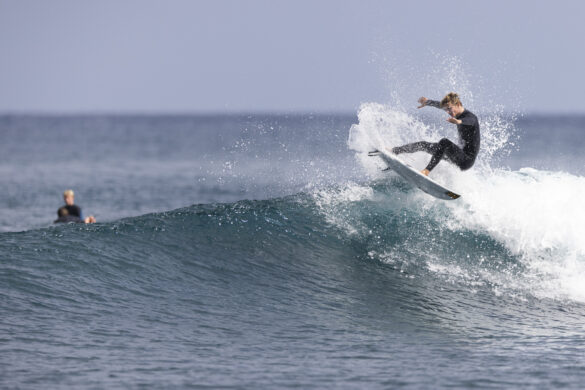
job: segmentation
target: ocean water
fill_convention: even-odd
[[[583,388],[585,381],[585,274],[584,137],[585,117],[477,113],[482,124],[482,150],[475,168],[462,173],[443,161],[431,175],[463,196],[451,202],[437,200],[408,185],[366,152],[375,146],[457,136],[440,111],[404,111],[388,105],[367,103],[355,114],[136,116],[0,116],[0,387],[8,389],[48,388],[103,389],[156,388]],[[98,224],[52,225],[63,191],[72,187],[85,215],[95,215]],[[421,153],[405,157],[412,165],[423,168],[429,157]]]

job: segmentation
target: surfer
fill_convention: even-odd
[[[447,121],[456,125],[459,136],[460,147],[447,138],[442,139],[436,143],[422,141],[392,148],[392,153],[397,154],[423,151],[432,155],[431,159],[426,168],[420,172],[426,176],[428,176],[431,170],[444,158],[457,166],[462,170],[467,170],[473,166],[480,148],[480,129],[478,120],[475,114],[465,109],[456,93],[452,92],[444,97],[440,102],[421,97],[418,101],[420,104],[419,109],[426,106],[431,106],[445,110],[450,116]]]
[[[58,210],[58,219],[53,222],[58,223],[66,223],[70,222],[89,223],[95,223],[96,219],[92,216],[89,216],[83,219],[81,208],[74,204],[74,194],[73,190],[68,190],[64,191],[63,196],[65,202],[65,206],[60,207]]]

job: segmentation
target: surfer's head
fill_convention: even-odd
[[[64,191],[63,196],[64,200],[67,205],[73,205],[74,203],[74,194],[73,190],[69,190],[71,189]]]
[[[440,104],[441,108],[445,110],[450,115],[454,117],[460,114],[464,111],[462,104],[459,98],[458,94],[454,93],[455,92],[450,92],[442,99]]]

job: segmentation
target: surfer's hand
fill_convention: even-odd
[[[447,119],[447,121],[453,124],[459,125],[463,122],[462,121],[457,119],[453,117],[451,117]]]
[[[430,172],[428,169],[423,169],[421,172],[423,175],[428,176]]]
[[[422,97],[418,99],[418,101],[421,105],[418,107],[419,109],[425,106],[426,106],[428,99],[426,97]]]

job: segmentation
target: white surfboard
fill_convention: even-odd
[[[446,188],[399,159],[395,154],[391,153],[384,148],[382,148],[378,151],[370,154],[371,155],[379,155],[388,166],[388,168],[393,170],[403,178],[425,192],[440,199],[449,200],[453,200],[458,198],[461,196]]]

